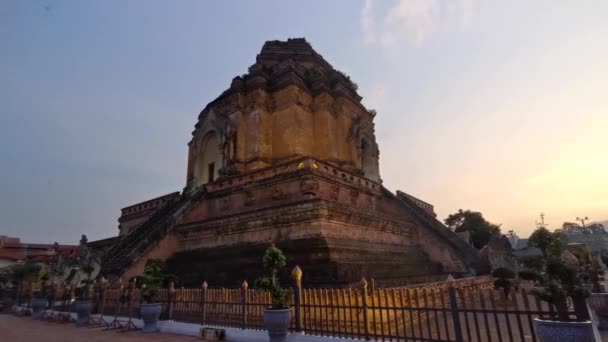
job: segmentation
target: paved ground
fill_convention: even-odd
[[[79,328],[75,327],[73,323],[69,324],[62,324],[49,322],[35,321],[28,317],[19,317],[12,315],[0,314],[0,341],[5,342],[37,342],[41,341],[50,342],[100,342],[104,341],[119,342],[135,342],[139,341],[154,342],[185,342],[202,341],[198,338],[178,335],[166,334],[143,334],[137,331],[122,333],[114,331],[102,331],[101,329]],[[608,342],[608,334],[602,334],[602,341]]]
[[[62,324],[49,322],[35,321],[28,317],[20,317],[4,314],[0,314],[0,341],[5,342],[37,342],[41,341],[50,342],[99,342],[103,341],[120,342],[135,342],[139,341],[154,342],[185,342],[202,341],[194,337],[166,334],[144,334],[138,331],[122,333],[114,331],[102,331],[101,329],[79,328],[75,327],[74,324]]]

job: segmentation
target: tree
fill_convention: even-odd
[[[136,286],[141,289],[141,296],[146,303],[152,303],[156,296],[162,286],[168,286],[169,283],[174,281],[175,276],[165,273],[166,267],[165,262],[160,259],[150,259],[146,262],[143,274],[136,278]]]
[[[19,286],[20,290],[17,290],[25,296],[28,301],[31,297],[33,284],[39,280],[40,275],[42,267],[33,260],[29,260],[24,263],[15,265],[12,269],[10,277],[15,285]]]
[[[601,223],[596,223],[588,224],[584,227],[583,227],[576,223],[568,222],[564,222],[562,225],[562,229],[565,233],[578,234],[590,234],[606,233],[605,226]]]
[[[488,243],[492,236],[500,234],[500,226],[487,221],[480,212],[476,212],[469,210],[464,211],[460,208],[459,211],[447,217],[444,222],[449,228],[456,232],[469,232],[473,246],[478,249],[480,249]]]
[[[272,309],[284,309],[288,307],[288,301],[289,291],[281,286],[279,282],[278,275],[279,270],[286,265],[286,258],[282,251],[273,246],[267,249],[262,261],[264,270],[267,275],[256,280],[255,285],[256,290],[270,292],[272,304]]]
[[[587,227],[587,229],[593,233],[606,233],[606,230],[603,224],[599,223],[592,223],[594,224],[589,224]]]
[[[578,265],[569,264],[558,257],[550,255],[543,259],[544,263],[543,272],[532,275],[532,271],[526,274],[520,273],[520,277],[524,279],[534,278],[536,282],[536,286],[532,289],[531,293],[541,300],[553,305],[556,309],[560,321],[569,321],[568,306],[568,296],[574,301],[574,305],[577,306],[580,300],[588,296],[589,294],[582,284],[582,273]]]
[[[562,228],[564,231],[581,229],[582,227],[576,223],[569,222],[565,222],[562,224]]]
[[[559,257],[566,247],[568,242],[567,238],[564,233],[558,232],[551,232],[545,227],[541,226],[534,231],[530,237],[528,243],[529,247],[536,247],[540,249],[544,257],[550,256],[554,256]]]

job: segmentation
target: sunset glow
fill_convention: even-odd
[[[551,229],[582,215],[594,222],[608,219],[608,1],[559,2],[551,1],[376,1],[286,2],[276,16],[276,2],[209,3],[200,1],[160,2],[81,2],[54,1],[49,11],[37,2],[11,1],[0,4],[0,63],[3,67],[0,97],[2,108],[0,131],[0,176],[2,225],[0,232],[32,242],[48,240],[48,232],[54,232],[57,240],[75,243],[83,232],[93,239],[116,235],[120,207],[184,188],[189,137],[201,108],[228,87],[232,77],[245,73],[265,40],[305,37],[332,65],[340,68],[357,83],[365,105],[376,110],[375,127],[380,153],[380,176],[388,190],[402,190],[434,205],[440,220],[461,208],[481,211],[487,220],[527,237],[542,211]]]

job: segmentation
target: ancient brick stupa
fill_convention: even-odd
[[[186,187],[182,193],[143,202],[123,209],[120,228],[125,230],[105,255],[102,273],[108,277],[128,278],[141,273],[148,258],[167,258],[169,267],[187,285],[199,285],[204,280],[214,285],[236,286],[246,279],[251,281],[260,274],[260,260],[265,248],[272,244],[284,249],[290,266],[299,265],[304,272],[304,283],[309,286],[348,286],[365,276],[387,284],[414,282],[475,273],[482,265],[478,252],[437,221],[431,205],[398,190],[395,195],[383,187],[379,170],[379,152],[374,130],[374,113],[363,106],[355,84],[344,74],[336,70],[303,39],[266,42],[247,74],[233,79],[229,88],[205,107],[198,117],[189,146]]]

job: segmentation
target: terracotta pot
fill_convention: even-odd
[[[594,342],[595,340],[592,323],[591,321],[573,322],[567,322],[544,320],[534,318],[535,326],[538,337],[541,342],[560,342],[564,341],[579,342]]]
[[[47,304],[47,300],[42,298],[35,298],[31,300],[32,314],[32,319],[37,319],[41,318],[42,315]]]
[[[266,309],[263,316],[264,325],[268,331],[269,337],[269,342],[285,342],[290,325],[291,321],[291,309],[281,309],[277,310],[273,309]]]
[[[148,304],[140,304],[140,312],[144,325],[141,332],[148,333],[154,333],[159,331],[157,324],[159,318],[162,310],[162,303],[152,303]]]
[[[85,300],[83,301],[77,301],[74,303],[76,314],[77,312],[77,317],[76,324],[79,325],[83,325],[87,323],[88,323],[91,310],[92,306],[92,302],[89,300]]]

